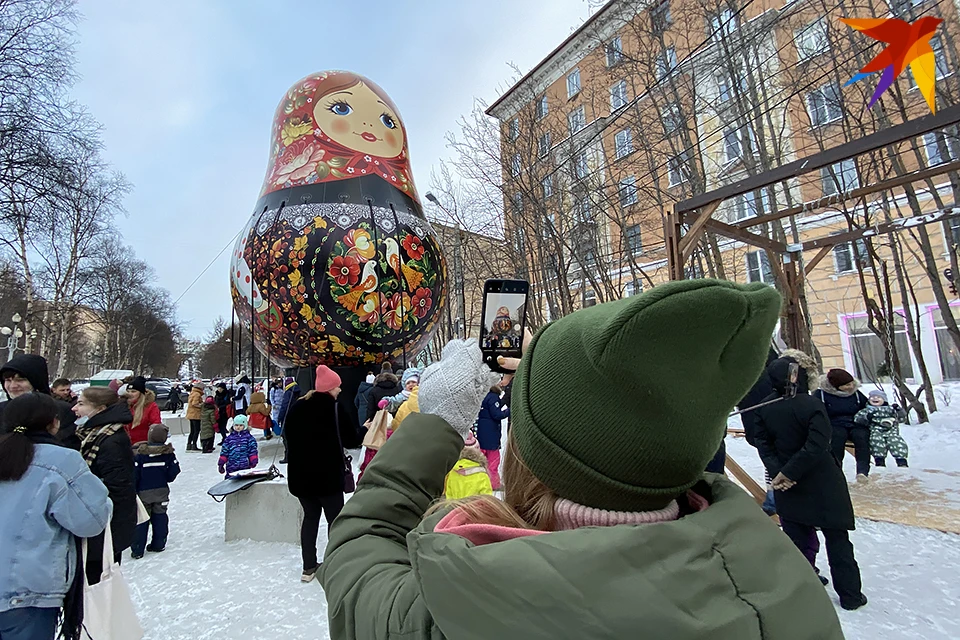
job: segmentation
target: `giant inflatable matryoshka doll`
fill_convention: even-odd
[[[253,326],[256,346],[275,363],[287,368],[325,364],[331,366],[357,366],[415,357],[431,339],[445,301],[445,266],[434,231],[425,219],[410,169],[406,132],[394,103],[379,86],[359,75],[339,70],[313,74],[294,84],[278,107],[273,124],[270,159],[260,198],[234,249],[231,265],[231,289],[235,308],[242,323]]]

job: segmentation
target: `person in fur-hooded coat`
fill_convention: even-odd
[[[384,366],[380,374],[376,377],[373,388],[368,393],[367,405],[365,421],[371,421],[374,417],[379,409],[378,405],[381,400],[388,397],[394,396],[401,392],[402,388],[399,380],[390,367],[389,363],[384,363]]]
[[[250,428],[263,430],[265,436],[268,440],[272,438],[271,421],[271,409],[270,405],[266,403],[266,394],[259,391],[253,393],[251,397],[251,402],[247,411]]]
[[[870,449],[869,445],[870,431],[868,426],[857,424],[854,420],[855,415],[868,406],[868,400],[860,390],[860,382],[844,369],[831,369],[820,381],[819,388],[814,394],[825,406],[832,427],[831,446],[834,457],[842,464],[844,458],[846,441],[851,440],[854,445],[858,480],[864,480],[869,475],[870,465]]]

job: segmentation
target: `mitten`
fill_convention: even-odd
[[[379,409],[384,409],[388,406],[389,402],[386,398],[384,398],[379,401],[377,405]]]
[[[223,464],[219,464],[218,466],[218,470],[220,474],[225,474],[225,467]]]
[[[443,419],[464,438],[476,420],[482,401],[499,377],[483,364],[481,351],[476,342],[467,340],[456,340],[448,343],[443,350],[441,360],[427,367],[421,375],[419,386],[419,408],[421,413],[435,415]]]

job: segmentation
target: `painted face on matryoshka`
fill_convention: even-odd
[[[394,109],[364,82],[360,81],[348,87],[337,87],[317,98],[313,113],[316,125],[333,141],[354,150],[385,158],[397,157],[404,148],[404,130]]]

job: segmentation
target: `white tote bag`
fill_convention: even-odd
[[[138,526],[145,523],[150,521],[150,514],[141,500],[138,495],[136,498],[137,508],[137,522]]]
[[[144,634],[136,614],[127,584],[118,564],[113,561],[112,537],[109,523],[106,528],[103,552],[101,580],[98,584],[89,585],[84,571],[84,616],[83,620],[84,636],[85,640],[141,640]],[[86,565],[87,545],[84,540],[84,566]]]

